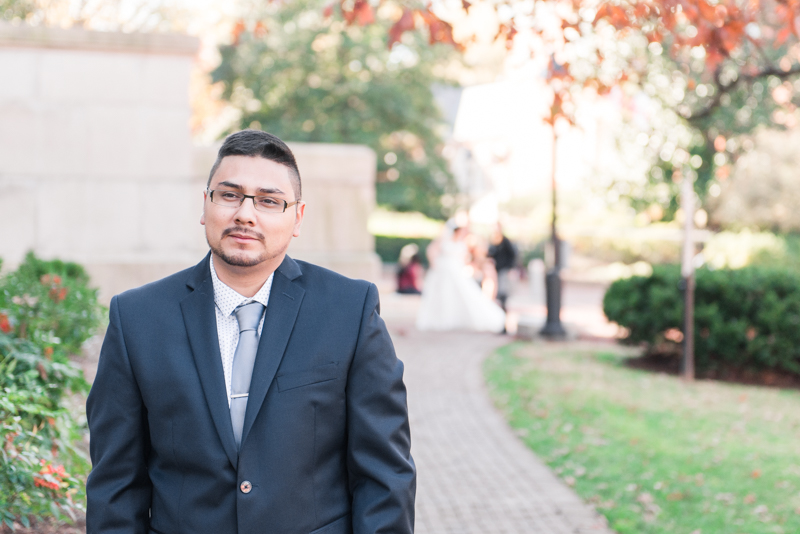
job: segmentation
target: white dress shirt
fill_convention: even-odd
[[[251,298],[247,298],[228,286],[219,279],[214,267],[212,254],[210,261],[210,268],[213,285],[218,338],[228,400],[230,407],[231,383],[232,365],[239,337],[239,328],[238,321],[233,312],[240,305],[255,301],[261,303],[266,308],[269,299],[274,273],[270,276],[256,294]],[[262,314],[258,328],[259,337],[263,328],[265,314]]]

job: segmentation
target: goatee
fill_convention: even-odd
[[[239,255],[228,255],[218,247],[211,246],[209,242],[209,244],[211,251],[224,262],[231,266],[242,267],[250,267],[255,266],[267,260],[268,259],[266,253],[263,253],[255,257],[249,257],[243,254]]]

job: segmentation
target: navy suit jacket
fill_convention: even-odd
[[[111,299],[110,320],[87,407],[93,468],[87,480],[87,533],[166,534],[303,533],[324,534],[413,533],[416,472],[410,453],[410,438],[402,363],[398,360],[379,311],[377,287],[368,282],[348,279],[325,269],[286,257],[275,273],[250,386],[241,447],[237,453],[230,419],[218,341],[208,255],[199,265]],[[246,494],[240,487],[246,480],[253,488]]]

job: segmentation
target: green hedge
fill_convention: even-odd
[[[400,251],[406,244],[413,243],[417,244],[419,248],[419,254],[422,264],[427,268],[428,262],[425,250],[432,240],[429,238],[411,238],[375,235],[375,248],[383,263],[397,263]]]
[[[702,373],[730,369],[767,370],[800,374],[800,273],[759,267],[748,267],[737,270],[699,270],[696,277],[695,340],[696,370]],[[682,330],[683,302],[680,271],[677,266],[658,266],[650,277],[634,277],[616,281],[608,288],[603,304],[606,316],[628,330],[627,342],[644,343],[652,347],[665,343],[665,334],[672,329]]]

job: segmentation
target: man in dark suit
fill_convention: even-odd
[[[403,371],[380,315],[376,287],[288,257],[285,252],[293,236],[298,236],[304,213],[299,172],[291,151],[279,138],[261,131],[244,130],[226,138],[210,176],[201,219],[211,251],[197,266],[114,297],[96,378],[87,402],[93,469],[87,481],[87,534],[112,533],[172,534],[285,533],[322,534],[413,533],[416,471],[412,460]]]

